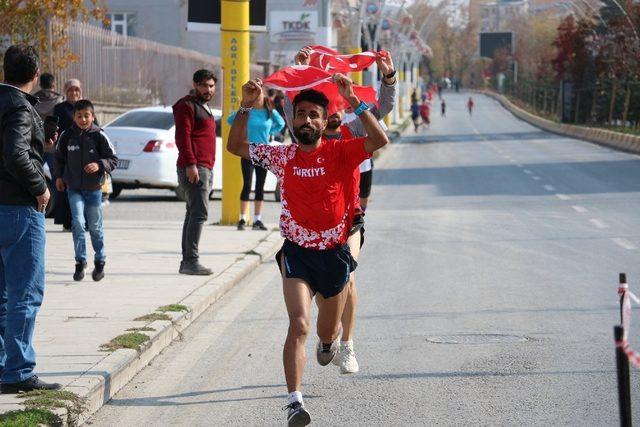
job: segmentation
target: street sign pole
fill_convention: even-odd
[[[223,0],[221,4],[221,44],[223,75],[223,110],[222,125],[223,151],[222,155],[223,167],[222,213],[221,224],[226,225],[236,224],[240,216],[240,202],[239,198],[242,188],[242,179],[240,163],[240,159],[226,150],[226,144],[230,127],[225,120],[233,110],[237,110],[241,101],[242,85],[250,79],[249,67],[250,63],[249,52],[249,0]]]

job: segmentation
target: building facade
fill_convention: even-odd
[[[110,22],[106,27],[122,35],[139,37],[165,44],[184,48],[215,56],[221,56],[221,36],[219,26],[204,29],[200,26],[188,25],[188,0],[104,0]],[[330,18],[330,0],[267,0],[266,5],[266,31],[251,31],[252,62],[270,62],[277,66],[291,63],[294,53],[303,46],[319,43],[331,46],[332,35]]]

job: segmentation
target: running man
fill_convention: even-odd
[[[354,172],[354,189],[356,196],[355,202],[356,206],[354,221],[350,231],[350,237],[348,242],[353,258],[358,260],[361,247],[364,241],[364,216],[371,190],[373,165],[371,160],[367,159],[360,164],[359,171]],[[348,295],[342,318],[342,335],[339,352],[332,362],[339,367],[342,374],[351,374],[359,371],[359,366],[355,355],[353,341],[353,333],[355,325],[357,298],[354,273],[352,272],[348,287]],[[377,66],[383,76],[378,93],[378,107],[373,107],[371,111],[377,120],[381,120],[393,110],[395,102],[396,82],[395,76],[396,72],[392,58],[389,56],[376,58]],[[328,117],[328,123],[324,133],[325,138],[330,139],[346,140],[356,137],[366,137],[366,130],[361,120],[353,120],[343,125],[344,113],[337,112]],[[298,53],[295,58],[296,65],[307,65],[309,61],[309,51],[303,47]],[[288,97],[285,101],[285,116],[288,123],[293,121],[293,109]]]
[[[426,99],[420,106],[420,115],[422,119],[423,125],[428,128],[430,125],[430,112],[431,108],[429,103]]]
[[[281,233],[285,238],[284,245],[276,257],[283,277],[283,292],[289,318],[289,326],[283,353],[284,370],[288,391],[288,426],[304,426],[310,422],[310,416],[304,407],[301,386],[306,356],[304,347],[310,328],[310,306],[315,295],[318,306],[317,333],[319,337],[316,352],[318,363],[323,366],[329,365],[338,351],[340,334],[340,322],[347,295],[344,288],[357,265],[346,244],[355,209],[353,180],[354,170],[375,151],[388,143],[388,138],[369,108],[354,95],[351,81],[343,74],[336,74],[334,78],[340,93],[353,108],[363,124],[367,137],[339,141],[322,138],[327,122],[327,108],[329,101],[322,93],[312,90],[301,91],[293,101],[294,110],[293,131],[299,144],[281,145],[251,144],[247,139],[247,124],[251,106],[262,89],[261,79],[249,81],[243,86],[241,106],[230,130],[227,148],[230,152],[268,169],[278,177],[282,193]]]
[[[467,107],[469,115],[470,116],[472,116],[474,106],[474,102],[472,98],[473,97],[469,97],[467,103]]]

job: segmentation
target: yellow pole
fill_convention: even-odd
[[[405,99],[405,95],[404,91],[405,87],[405,75],[404,66],[401,66],[399,72],[398,88],[400,96],[399,97],[399,114],[401,122],[404,118],[404,111],[405,107],[404,105]]]
[[[363,81],[362,73],[363,72],[360,71],[356,72],[352,72],[351,74],[351,78],[354,83],[358,85],[362,85]],[[360,47],[355,47],[357,48],[351,48],[350,50],[350,54],[354,54],[361,53],[362,51]]]
[[[249,38],[249,0],[223,0],[221,4],[221,41],[222,62],[224,83],[223,88],[223,111],[222,130],[223,146],[222,213],[221,224],[226,225],[236,224],[240,215],[240,195],[242,188],[242,177],[240,163],[240,158],[226,151],[226,143],[230,127],[225,120],[230,113],[239,108],[242,92],[242,85],[250,79]]]

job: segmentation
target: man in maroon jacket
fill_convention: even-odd
[[[213,97],[217,80],[210,70],[199,70],[194,73],[193,79],[194,91],[177,102],[173,107],[173,112],[176,126],[175,138],[179,153],[177,164],[177,169],[179,184],[183,189],[186,199],[186,213],[182,236],[182,259],[179,270],[180,274],[199,275],[211,275],[212,271],[200,264],[198,249],[202,228],[208,217],[208,200],[212,182],[212,174],[215,158],[216,125],[211,110],[207,104]]]

